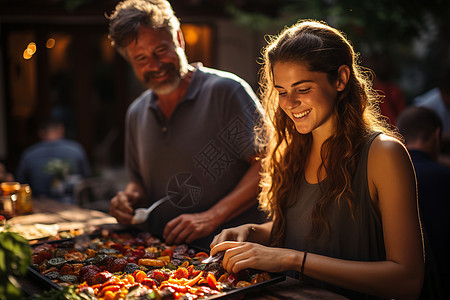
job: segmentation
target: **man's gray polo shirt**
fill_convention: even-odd
[[[130,106],[127,114],[126,155],[127,166],[133,180],[141,183],[147,189],[149,204],[167,195],[172,195],[171,201],[164,203],[154,211],[146,228],[155,234],[161,235],[167,222],[180,214],[206,211],[229,193],[237,184],[250,166],[250,162],[257,152],[254,136],[254,127],[261,119],[263,111],[259,101],[249,85],[243,80],[232,74],[199,66],[196,70],[186,94],[178,104],[170,118],[166,120],[156,104],[155,94],[148,90],[139,96]],[[261,213],[257,211],[255,199],[255,206],[218,230],[250,222],[260,223],[264,220]],[[211,242],[212,236],[205,239],[205,245]]]

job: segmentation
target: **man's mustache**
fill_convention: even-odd
[[[158,71],[150,71],[143,74],[143,79],[144,77],[145,82],[149,82],[152,78],[156,78],[160,76],[161,73],[165,73],[169,71],[175,71],[175,66],[172,64],[166,63],[168,64],[163,64],[159,69]]]

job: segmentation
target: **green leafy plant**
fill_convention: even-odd
[[[71,173],[72,169],[70,161],[62,159],[56,158],[54,158],[47,162],[47,163],[43,168],[45,173],[50,174],[61,180],[65,180],[67,176]]]
[[[0,232],[0,300],[8,300],[21,299],[22,292],[15,279],[14,276],[24,276],[27,271],[27,267],[31,261],[31,249],[26,239],[16,233],[6,230]]]

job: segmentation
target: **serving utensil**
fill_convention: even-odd
[[[220,261],[223,257],[225,252],[223,251],[221,251],[212,256],[211,255],[203,260],[202,261],[201,263],[206,264]]]
[[[146,221],[151,212],[164,202],[171,199],[171,195],[166,195],[166,196],[153,203],[150,207],[146,208],[139,208],[135,210],[135,213],[132,220],[132,224],[138,224],[142,223]]]

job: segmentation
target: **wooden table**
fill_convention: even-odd
[[[348,298],[325,290],[306,285],[305,283],[290,277],[286,277],[286,280],[263,288],[262,289],[253,291],[237,297],[231,298],[232,300],[249,299],[273,300],[280,299],[305,300],[317,299],[315,300],[344,300]]]
[[[37,198],[33,200],[33,212],[30,214],[18,216],[12,218],[8,220],[8,224],[13,226],[18,225],[47,224],[57,224],[60,231],[78,229],[84,232],[91,232],[94,228],[104,224],[117,224],[116,219],[108,214],[100,211],[82,208],[76,205],[63,203],[47,198]]]
[[[122,227],[116,221],[116,219],[103,212],[81,208],[75,205],[66,204],[48,199],[35,199],[33,202],[33,213],[28,215],[18,216],[7,221],[11,225],[16,224],[25,225],[38,223],[47,224],[58,224],[60,230],[82,229],[87,233],[91,232],[94,228],[103,227],[111,229],[116,229]],[[233,299],[261,299],[265,300],[284,299],[304,300],[311,299],[348,299],[344,297],[325,290],[320,289],[305,285],[303,282],[286,276],[286,281],[279,282],[242,295],[237,295],[230,298]],[[27,276],[28,277],[18,279],[24,291],[29,295],[36,294],[40,294],[49,287],[44,286],[33,277]]]

